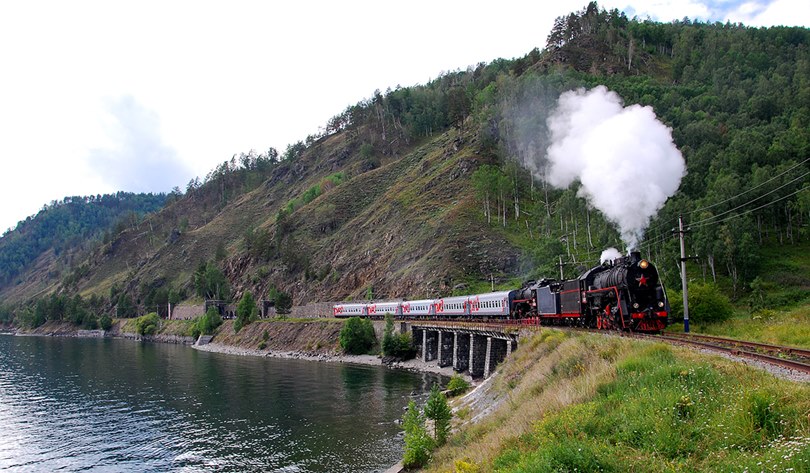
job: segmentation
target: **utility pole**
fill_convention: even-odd
[[[560,280],[564,280],[563,267],[570,263],[563,263],[561,254],[559,257],[559,261],[558,265],[560,272]]]
[[[683,296],[684,327],[684,332],[689,334],[688,294],[687,289],[687,281],[686,264],[687,258],[686,254],[684,237],[686,232],[684,229],[682,214],[679,217],[679,228],[678,233],[680,241],[681,265],[682,290]]]

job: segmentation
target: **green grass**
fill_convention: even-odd
[[[795,309],[780,311],[767,310],[758,312],[753,316],[747,313],[743,313],[732,319],[723,323],[704,326],[697,326],[692,330],[696,332],[745,340],[804,348],[810,348],[810,304]]]
[[[548,331],[526,342],[502,370],[495,384],[508,401],[483,422],[462,427],[443,450],[438,451],[428,471],[447,471],[458,460],[473,464],[480,471],[518,472],[629,471],[641,472],[718,471],[810,471],[810,386],[776,379],[766,373],[714,357],[708,357],[662,344],[642,343],[588,335],[548,335]]]

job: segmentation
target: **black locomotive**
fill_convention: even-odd
[[[614,329],[645,332],[659,332],[667,326],[670,310],[666,294],[654,265],[641,257],[640,253],[634,252],[629,255],[590,269],[576,279],[564,280],[543,279],[527,283],[509,299],[512,305],[511,316],[518,319],[537,318],[544,324],[568,325],[602,329]]]

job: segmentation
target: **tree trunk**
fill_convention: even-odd
[[[590,211],[588,207],[586,214],[587,232],[589,247],[590,249],[594,248],[594,244],[593,244],[591,231],[590,222]]]
[[[738,278],[738,274],[736,266],[732,260],[727,263],[727,268],[732,279],[733,288],[733,292],[736,296],[737,290]]]
[[[716,283],[717,281],[716,274],[716,270],[714,258],[713,254],[709,254],[708,257],[708,262],[711,270],[713,282]]]
[[[785,208],[787,215],[787,223],[788,221],[787,231],[791,244],[794,244],[793,234],[792,217],[792,213],[791,213],[788,205],[786,205]]]
[[[488,191],[485,195],[485,214],[487,219],[487,223],[491,225],[491,212],[490,205],[489,194]]]
[[[576,219],[572,213],[571,217],[573,221],[574,225],[573,236],[573,245],[575,252],[577,249],[577,239],[578,227],[578,223]]]

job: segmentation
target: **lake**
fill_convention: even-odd
[[[440,379],[435,375],[392,370],[383,367],[229,355],[198,351],[186,346],[108,339],[0,336],[0,471],[183,471],[371,472],[384,470],[401,458],[403,444],[398,422],[410,398],[422,402],[433,383]]]

